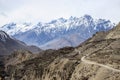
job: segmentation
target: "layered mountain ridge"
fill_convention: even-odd
[[[9,36],[6,32],[2,31],[0,31],[0,55],[6,55],[10,54],[14,51],[19,50],[29,50],[29,51],[37,53],[38,52],[42,50],[38,48],[39,47],[33,46],[29,46],[25,44],[25,43],[15,39]]]
[[[5,31],[12,36],[30,45],[34,45],[38,46],[43,49],[58,49],[67,46],[76,46],[90,37],[97,32],[102,31],[107,31],[113,28],[115,26],[109,20],[101,19],[94,19],[89,15],[84,15],[84,16],[79,18],[75,17],[72,17],[72,16],[68,19],[61,18],[54,20],[50,21],[52,22],[44,23],[40,22],[37,24],[27,23],[21,24],[13,23],[7,24],[1,27],[0,29]],[[73,37],[75,38],[72,38]]]

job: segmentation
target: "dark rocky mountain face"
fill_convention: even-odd
[[[19,50],[29,50],[36,53],[37,52],[41,51],[40,50],[38,47],[32,46],[28,46],[24,43],[11,37],[3,31],[0,31],[0,55],[5,55],[10,54],[14,51]]]
[[[111,30],[106,32],[101,32],[97,33],[91,38],[90,38],[77,47],[75,48],[70,47],[62,48],[58,50],[48,50],[40,52],[41,53],[36,55],[28,52],[27,51],[28,57],[27,57],[21,56],[16,58],[9,56],[8,58],[10,59],[4,58],[4,63],[7,62],[5,65],[9,63],[6,68],[5,71],[9,76],[5,78],[7,78],[10,80],[120,80],[120,37],[120,23],[119,25]],[[10,63],[8,62],[12,59],[11,58],[15,60],[15,61],[19,63],[15,63],[17,64]],[[21,54],[21,52],[19,52],[20,53],[19,56]],[[25,53],[27,52],[23,52],[22,53]],[[17,53],[16,56],[18,55]]]

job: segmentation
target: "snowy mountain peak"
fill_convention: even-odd
[[[38,22],[37,26],[42,26],[42,23],[40,22]]]
[[[91,16],[86,14],[85,16],[84,14],[84,18],[88,19],[89,20],[93,19]]]
[[[6,23],[3,27],[2,25],[3,29],[5,27],[7,29],[13,29],[14,27],[15,25],[16,27],[16,23],[12,23],[14,22],[7,24]]]
[[[65,23],[67,20],[66,19],[61,17],[62,18],[60,18],[53,20],[47,24],[55,24],[59,22],[60,23]]]
[[[6,42],[5,41],[10,38],[9,35],[8,35],[3,31],[0,30],[0,41]]]
[[[67,20],[63,18],[59,18],[58,20],[63,23],[67,21]]]
[[[24,23],[23,24],[23,25],[28,26],[32,25],[32,23],[28,23],[26,22]]]

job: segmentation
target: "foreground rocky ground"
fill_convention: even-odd
[[[90,62],[86,62],[80,59],[82,59],[85,55],[85,59],[83,60],[88,60],[95,63],[104,65],[115,69],[120,70],[120,57],[119,59],[120,53],[120,23],[118,26],[111,30],[107,32],[101,32],[97,33],[91,38],[84,42],[76,48],[68,47],[57,50],[49,50],[43,51],[38,54],[32,54],[31,52],[27,51],[17,51],[12,54],[8,56],[1,56],[0,59],[1,62],[0,67],[0,74],[1,78],[5,78],[5,80],[120,80],[120,72],[98,65],[94,64],[90,64]]]

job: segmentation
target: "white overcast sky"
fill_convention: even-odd
[[[81,17],[82,16],[85,14],[89,14],[90,15],[94,18],[102,18],[111,20],[113,22],[118,23],[120,20],[120,0],[0,0],[0,25],[2,25],[11,22],[33,22],[38,21],[45,22],[62,17],[65,18],[69,18],[71,16]]]

